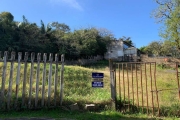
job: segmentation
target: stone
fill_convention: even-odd
[[[79,110],[79,107],[77,103],[74,104],[70,105],[69,106],[70,110],[73,111]]]
[[[85,104],[85,110],[95,110],[95,104]]]

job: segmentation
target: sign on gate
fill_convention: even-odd
[[[104,73],[92,73],[92,78],[104,78]]]
[[[92,87],[103,87],[103,82],[93,81],[92,83]]]
[[[92,73],[92,79],[93,79],[92,83],[92,87],[100,88],[104,87],[103,79],[104,77],[104,73],[99,73],[95,72],[97,73]]]

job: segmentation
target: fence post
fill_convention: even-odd
[[[179,96],[179,101],[180,99],[180,91],[179,78],[179,74],[178,67],[179,63],[177,61],[176,63],[176,77],[178,86]]]
[[[13,77],[14,67],[15,53],[16,52],[11,52],[11,65],[10,72],[9,83],[8,94],[8,98],[7,107],[9,111],[10,109],[11,95],[12,91],[12,83]]]
[[[3,63],[4,61],[3,70],[2,78],[1,91],[1,99],[0,97],[1,101],[1,106],[0,107],[3,107],[4,101],[4,93],[5,85],[6,75],[7,63],[8,53],[6,50],[4,53]]]
[[[25,100],[26,87],[26,83],[27,71],[27,64],[28,56],[28,52],[25,52],[24,61],[24,72],[23,85],[22,98],[22,108],[24,106]]]
[[[54,106],[56,106],[56,100],[57,96],[56,98],[57,94],[57,85],[58,71],[58,54],[55,54],[55,72],[54,85]]]
[[[29,94],[28,107],[31,108],[31,104],[32,90],[33,77],[34,65],[35,53],[31,53],[31,68],[30,75],[29,88]]]
[[[111,92],[112,106],[113,109],[116,110],[116,82],[114,74],[114,72],[116,72],[113,67],[113,63],[112,59],[109,59],[109,64],[110,76],[110,80]]]
[[[63,98],[63,94],[64,82],[64,55],[65,54],[61,55],[61,67],[60,80],[60,105],[62,105]]]
[[[49,66],[49,70],[48,83],[48,107],[50,107],[51,93],[51,89],[52,75],[52,65],[53,59],[53,55],[54,54],[50,53],[49,58],[50,63]]]
[[[46,63],[47,57],[47,53],[44,53],[43,57],[44,65],[43,72],[42,85],[42,99],[41,104],[42,108],[44,105],[44,95],[45,91],[44,93],[45,89],[45,85],[46,75]]]
[[[38,104],[38,100],[39,86],[39,77],[40,67],[41,53],[38,53],[37,56],[37,66],[36,79],[36,91],[35,104],[35,108],[37,108]]]
[[[21,62],[22,54],[20,51],[18,54],[18,66],[16,80],[16,97],[15,108],[17,108],[18,104],[18,96],[19,86],[20,74]]]

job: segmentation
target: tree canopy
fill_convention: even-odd
[[[29,22],[27,18],[24,16],[22,18],[22,22],[16,21],[14,21],[14,17],[11,13],[7,12],[2,12],[0,15],[0,51],[7,51],[12,52],[10,51],[21,52],[32,52],[39,53],[37,52],[46,53],[54,53],[65,54],[66,58],[70,59],[84,57],[88,56],[103,55],[107,50],[107,45],[112,41],[110,40],[114,40],[114,37],[111,32],[104,28],[95,28],[95,27],[79,29],[72,31],[71,30],[69,26],[64,23],[60,23],[56,21],[55,22],[51,22],[46,25],[41,19],[40,23],[40,27],[35,23],[33,23]]]
[[[163,23],[164,25],[164,26],[160,32],[160,36],[167,40],[171,41],[174,46],[176,46],[179,51],[180,51],[180,0],[156,0],[156,2],[159,6],[153,13],[153,17],[159,22]]]

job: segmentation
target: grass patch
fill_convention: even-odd
[[[103,104],[105,107],[105,104],[109,104],[110,100],[110,89],[109,76],[105,73],[104,82],[104,88],[92,88],[91,84],[92,80],[92,75],[91,77],[92,72],[97,72],[99,71],[104,72],[101,70],[96,70],[88,68],[77,66],[65,66],[64,71],[64,92],[63,105],[69,105],[67,104],[77,103],[82,107],[87,103],[94,103]],[[28,101],[30,86],[29,82],[30,78],[31,63],[28,64],[26,82],[25,101],[25,105],[21,107],[22,97],[23,82],[24,76],[24,64],[21,64],[20,78],[19,82],[18,101],[18,106],[21,108],[27,108],[28,104]],[[14,108],[14,104],[16,99],[15,95],[16,91],[17,66],[17,63],[14,64],[14,69],[12,85],[12,90],[11,107]],[[42,63],[40,65],[40,70],[38,86],[39,86],[38,99],[38,107],[41,107],[42,93],[42,85],[43,69],[44,67]],[[33,76],[32,93],[32,107],[34,107],[34,103],[36,94],[36,87],[37,81],[36,83],[37,71],[37,64],[34,64]],[[50,99],[51,103],[50,103],[53,107],[54,103],[55,79],[54,80],[55,74],[55,65],[53,64],[52,68],[51,91],[51,97]],[[8,62],[7,67],[5,85],[5,102],[7,102],[8,98],[9,79],[10,69],[11,65]],[[49,64],[46,65],[45,87],[45,106],[47,106],[48,94],[48,88],[49,84],[48,82],[49,68]],[[57,103],[59,106],[60,85],[60,73],[59,71],[58,73],[57,89],[56,98]],[[0,63],[0,69],[3,69],[3,63]],[[61,67],[60,64],[57,69],[60,71]],[[2,79],[2,72],[0,72],[0,79]],[[3,105],[5,106],[8,104],[6,103]],[[1,85],[0,83],[0,87],[1,89]]]
[[[63,104],[64,106],[69,105],[74,103],[78,103],[79,107],[84,108],[85,103],[94,103],[99,105],[100,110],[104,110],[108,106],[109,106],[111,102],[110,97],[110,83],[109,78],[108,61],[103,61],[87,66],[65,66],[64,77],[64,93]],[[180,105],[178,99],[178,90],[172,90],[168,91],[162,91],[158,92],[160,104],[161,112],[160,110],[162,116],[180,116],[179,107]],[[162,67],[157,66],[156,76],[158,90],[163,89],[170,89],[177,88],[176,76],[175,73],[168,72],[169,69]],[[28,104],[29,88],[30,70],[31,64],[28,63],[26,83],[27,81],[25,95],[26,97],[25,102],[25,106],[21,106],[22,98],[22,94],[24,71],[24,64],[21,64],[20,79],[19,84],[18,103],[20,108],[26,109]],[[92,80],[91,73],[94,72],[103,72],[105,75],[104,80],[104,88],[92,88],[91,85]],[[13,78],[12,88],[12,92],[11,107],[14,108],[16,86],[17,63],[15,63]],[[38,93],[39,95],[38,106],[41,107],[42,91],[42,81],[43,65],[41,62],[40,67],[39,92]],[[51,97],[50,99],[52,107],[54,104],[54,94],[55,88],[54,90],[55,84],[54,80],[55,72],[55,65],[53,65],[51,90]],[[36,90],[36,72],[37,64],[34,65],[33,77],[32,104],[34,107],[34,102]],[[45,108],[47,107],[48,81],[49,68],[49,64],[47,64],[46,68],[45,91]],[[9,85],[10,63],[8,63],[6,76],[5,93],[5,101],[7,101],[8,89]],[[139,84],[138,88],[139,98],[139,104],[141,107],[142,99],[140,98],[142,95],[141,91],[140,78],[140,72],[138,67],[137,75],[138,73],[138,80]],[[110,114],[109,111],[103,111],[98,113],[97,112],[91,113],[86,112],[82,114],[92,115],[97,117],[104,116],[101,114]],[[57,103],[59,106],[60,82],[60,72],[58,72],[57,93]],[[146,105],[146,93],[144,71],[144,66],[142,66],[143,70],[143,75],[142,79],[143,79],[144,105]],[[149,71],[147,69],[148,91],[150,91],[150,81],[151,81]],[[119,81],[118,70],[116,75],[117,85],[117,94],[120,95],[119,90]],[[131,72],[131,68],[129,66],[128,74],[129,76],[130,86],[132,86],[131,80],[132,76],[130,72]],[[130,91],[130,102],[132,105],[132,87],[128,90]],[[127,81],[125,81],[125,87],[126,91],[125,96],[126,96],[125,100],[127,101]],[[3,63],[0,63],[0,70],[2,71],[3,67]],[[149,93],[149,104],[151,107],[151,98]],[[135,106],[137,101],[136,94],[134,97],[135,101]],[[154,96],[155,105],[157,105],[155,100],[156,97],[154,92]],[[127,80],[127,71],[123,71],[126,73],[125,77]],[[2,79],[2,72],[0,72],[0,79]],[[123,94],[125,93],[120,93],[123,101]],[[58,71],[60,71],[61,67],[59,64]],[[135,108],[138,112],[142,112],[139,109]],[[133,78],[135,81],[135,72]],[[134,80],[134,86],[137,84]],[[122,81],[120,81],[120,84],[123,85]],[[134,93],[136,93],[136,89],[134,89]],[[170,69],[171,72],[174,69]],[[107,117],[109,115],[103,115]],[[91,117],[87,118],[91,120]],[[155,89],[153,86],[153,91]],[[113,112],[112,114],[117,114]],[[122,73],[120,76],[122,77]],[[0,86],[1,89],[1,83]],[[154,86],[154,82],[153,85]]]
[[[63,120],[67,119],[76,120],[145,120],[149,119],[150,120],[155,120],[159,118],[149,117],[143,114],[123,114],[119,112],[115,111],[109,110],[98,112],[85,112],[73,111],[75,112],[69,111],[65,111],[59,108],[55,108],[57,109],[43,109],[34,111],[30,110],[22,111],[16,111],[4,112],[0,112],[0,117],[1,119],[10,118],[53,118],[56,120]]]

